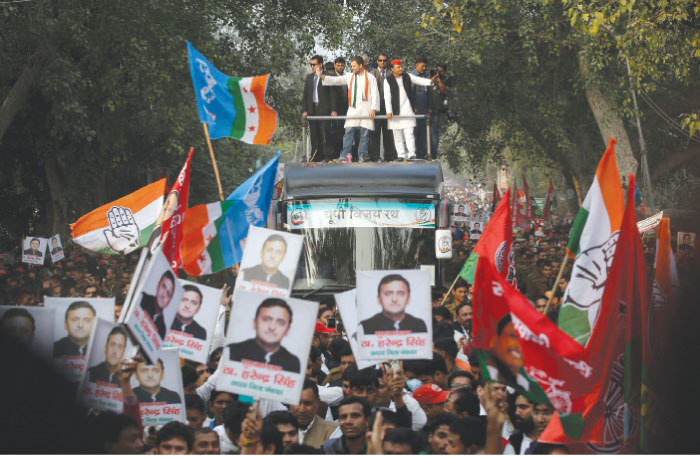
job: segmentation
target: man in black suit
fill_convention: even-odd
[[[371,132],[370,137],[369,155],[371,161],[375,162],[379,160],[380,156],[380,136],[384,147],[384,161],[392,161],[397,158],[395,146],[392,132],[388,128],[386,119],[374,119],[375,129]],[[391,72],[388,68],[388,55],[380,53],[377,58],[377,68],[370,71],[376,78],[380,99],[380,111],[376,114],[386,115],[386,109],[384,97],[384,81],[387,74]]]
[[[158,359],[156,365],[147,365],[143,361],[138,363],[135,374],[140,385],[132,390],[137,397],[139,403],[163,403],[172,404],[181,403],[181,399],[179,394],[160,385],[164,375],[164,366],[162,360]]]
[[[345,131],[344,126],[345,120],[341,119],[336,121],[331,121],[333,134],[333,141],[334,147],[338,152],[333,158],[339,157],[339,153],[343,148],[343,138]],[[336,88],[337,102],[336,108],[338,116],[344,116],[347,114],[348,106],[348,87],[344,85],[340,86],[331,86],[332,89]],[[334,62],[335,76],[341,76],[345,73],[346,62],[343,57],[337,57]]]
[[[42,256],[43,255],[41,251],[39,251],[40,244],[40,240],[36,238],[33,238],[30,242],[30,248],[23,251],[24,255]]]
[[[59,358],[65,356],[82,356],[86,355],[86,351],[96,314],[95,310],[87,301],[77,301],[70,304],[66,311],[65,316],[64,327],[68,331],[68,335],[55,342],[53,352],[53,358]]]
[[[51,239],[52,246],[51,253],[53,255],[55,255],[63,251],[62,247],[59,244],[58,238],[56,237],[55,237]]]
[[[287,246],[286,241],[280,234],[273,234],[267,238],[263,244],[261,255],[261,264],[251,267],[243,269],[243,280],[248,281],[265,283],[267,285],[283,288],[288,288],[290,283],[288,278],[277,269],[285,258]]]
[[[194,320],[194,316],[198,313],[201,307],[203,296],[199,288],[188,284],[183,286],[184,292],[179,306],[178,311],[172,324],[171,329],[177,331],[189,334],[196,339],[206,340],[206,330]]]
[[[99,382],[103,382],[115,385],[119,385],[119,381],[118,377],[119,371],[119,365],[125,352],[127,338],[125,330],[121,327],[117,326],[112,329],[109,334],[105,346],[105,361],[88,369],[89,381],[93,383]]]
[[[310,61],[312,72],[306,77],[302,102],[303,107],[303,111],[302,115],[305,119],[306,115],[333,116],[337,115],[337,110],[335,97],[332,97],[331,87],[322,85],[320,78],[316,75],[315,70],[319,65],[323,71],[323,58],[315,54]],[[325,160],[333,159],[332,128],[331,121],[310,121],[309,125],[312,153],[315,162],[321,162]]]
[[[410,299],[410,287],[409,283],[403,276],[396,274],[391,274],[384,277],[379,284],[377,301],[383,311],[359,323],[365,335],[388,331],[409,331],[418,333],[427,332],[427,327],[424,321],[405,312]]]
[[[151,319],[156,327],[161,339],[164,339],[167,331],[164,319],[164,311],[170,304],[174,292],[175,284],[175,279],[171,270],[166,270],[161,277],[158,283],[155,296],[143,293],[140,305],[143,310]]]
[[[242,342],[229,344],[229,360],[234,361],[241,361],[246,360],[279,366],[282,370],[297,373],[301,373],[301,366],[298,358],[281,345],[282,339],[288,334],[292,319],[292,310],[284,300],[279,298],[266,298],[258,307],[253,324],[257,337]]]

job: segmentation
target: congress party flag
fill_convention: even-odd
[[[622,189],[615,159],[614,139],[610,138],[609,145],[599,163],[594,180],[572,226],[567,252],[570,256],[575,258],[571,278],[564,297],[559,316],[559,326],[584,346],[589,338],[600,308],[601,300],[616,247],[624,208]]]
[[[234,138],[249,144],[269,145],[277,124],[277,112],[265,103],[265,94],[270,74],[251,77],[235,77],[226,75],[217,69],[188,42],[188,51],[190,71],[197,103],[200,122],[208,124],[210,137],[214,139],[229,137]]]
[[[190,276],[199,276],[216,272],[240,262],[243,249],[242,242],[246,238],[250,225],[264,227],[271,200],[280,153],[278,153],[252,176],[237,188],[225,201],[196,206],[187,210],[183,227],[183,240],[181,249],[182,267]]]
[[[163,198],[166,180],[164,178],[126,196],[98,208],[80,217],[71,227],[73,240],[82,247],[92,251],[104,254],[128,254],[138,248],[146,245],[154,229],[163,205]]]

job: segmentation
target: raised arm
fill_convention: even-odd
[[[409,76],[411,80],[412,84],[420,86],[429,86],[433,84],[434,79],[420,77],[412,74],[411,73],[407,73]]]
[[[320,66],[316,66],[316,74],[321,78],[323,86],[337,86],[348,85],[347,75],[337,76],[330,76],[322,73]]]

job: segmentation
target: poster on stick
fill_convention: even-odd
[[[288,297],[297,268],[303,242],[303,236],[289,233],[251,226],[247,236],[246,243],[240,266],[240,273],[235,286],[236,290],[256,292],[282,297]]]
[[[334,296],[349,343],[353,354],[355,358],[358,369],[363,369],[375,365],[375,362],[367,360],[360,359],[358,342],[357,337],[357,305],[356,301],[357,293],[357,289],[353,289],[340,293],[333,294]]]
[[[175,317],[166,336],[165,347],[179,347],[180,357],[201,363],[206,364],[217,318],[219,312],[222,290],[185,280],[178,280],[182,286],[183,291]]]
[[[97,318],[89,346],[86,364],[88,368],[83,373],[78,391],[79,402],[92,409],[112,411],[120,414],[123,410],[123,398],[118,376],[118,372],[124,355],[130,352],[132,346],[123,327],[111,321]]]
[[[360,358],[368,360],[411,359],[432,359],[432,331],[430,281],[429,272],[422,270],[384,270],[382,271],[357,271],[357,282],[358,342]]]
[[[318,303],[298,299],[273,297],[264,294],[239,290],[235,292],[224,352],[221,359],[222,371],[217,380],[217,389],[258,398],[265,398],[295,405],[299,402],[318,309]]]
[[[40,265],[44,265],[44,258],[48,242],[47,238],[28,237],[23,240],[22,258],[22,262],[30,264]]]
[[[115,312],[115,298],[49,297],[45,297],[45,306],[55,310],[54,329],[53,359],[57,370],[61,373],[71,382],[78,383],[85,367],[91,333],[97,317],[113,323]]]
[[[127,327],[149,362],[157,360],[158,353],[162,348],[168,331],[177,313],[179,304],[183,294],[183,288],[174,276],[169,262],[162,252],[158,251],[148,266],[143,279],[134,294],[125,321]]]

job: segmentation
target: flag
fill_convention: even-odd
[[[526,200],[526,223],[528,224],[534,220],[534,208],[531,195],[529,191],[529,187],[525,177],[523,174],[522,178],[523,180],[523,184]]]
[[[240,262],[242,256],[243,246],[250,225],[264,227],[272,196],[280,153],[278,153],[252,176],[242,184],[224,201],[195,206],[186,211],[183,227],[183,239],[181,251],[182,259],[182,267],[190,276],[199,276],[216,272]]]
[[[492,205],[491,212],[493,213],[494,212],[496,207],[500,201],[501,199],[500,193],[497,186],[496,182],[494,182]]]
[[[514,250],[513,244],[512,227],[510,223],[510,194],[508,189],[485,227],[481,236],[460,272],[460,276],[470,284],[474,284],[474,277],[479,257],[485,257],[495,264],[498,271],[509,283],[514,284],[516,280],[515,275]]]
[[[517,208],[518,192],[517,183],[514,182],[513,187],[514,185],[513,192],[513,198],[511,206],[511,217],[513,229],[517,228]]]
[[[516,227],[522,230],[526,230],[528,227],[528,222],[525,216],[522,211],[523,207],[523,203],[525,202],[525,195],[522,189],[520,189],[518,197],[516,200]]]
[[[86,249],[103,254],[127,254],[138,248],[146,245],[154,229],[163,204],[163,196],[165,189],[165,179],[161,179],[128,195],[110,203],[104,205],[84,215],[71,225],[72,237],[75,242]]]
[[[194,148],[190,148],[187,159],[180,172],[176,181],[166,199],[165,208],[167,218],[163,220],[161,227],[161,240],[163,243],[162,251],[170,263],[172,268],[176,273],[182,263],[180,251],[180,247],[182,240],[182,224],[188,203],[188,199],[190,175],[190,163]]]
[[[564,296],[559,315],[559,326],[576,340],[585,345],[589,338],[600,308],[601,299],[616,246],[623,212],[623,197],[614,151],[615,140],[611,137],[609,145],[600,161],[592,184],[572,227],[566,253],[575,258],[570,281]]]
[[[642,345],[643,354],[642,377],[642,398],[643,404],[640,420],[640,451],[647,453],[663,452],[658,446],[672,438],[662,422],[664,404],[659,399],[665,374],[669,372],[665,355],[674,349],[669,347],[668,338],[672,316],[675,308],[674,301],[680,294],[680,284],[671,245],[670,220],[664,216],[660,222],[656,232],[657,237],[654,280],[652,286],[651,305],[645,314],[647,318]]]
[[[551,209],[552,199],[553,187],[551,177],[549,180],[549,186],[547,195],[543,211],[543,219],[545,224],[550,224]]]
[[[639,428],[639,415],[641,403],[642,357],[642,336],[645,332],[649,302],[649,293],[645,262],[639,234],[636,225],[633,194],[634,175],[630,175],[627,203],[619,231],[619,238],[607,279],[600,309],[600,315],[586,347],[588,362],[594,373],[605,374],[601,379],[594,375],[585,403],[583,430],[579,439],[573,440],[561,435],[561,415],[554,419],[540,437],[540,441],[579,445],[585,444],[588,452],[603,453],[616,453],[621,451],[625,432],[625,415],[627,410],[627,428],[630,436],[637,436]],[[582,452],[582,448],[576,447],[574,452]]]
[[[188,51],[190,71],[197,103],[200,122],[208,124],[211,139],[231,137],[249,144],[269,144],[277,123],[277,112],[265,103],[265,94],[270,74],[251,77],[231,77],[219,71],[200,53],[188,42]]]

